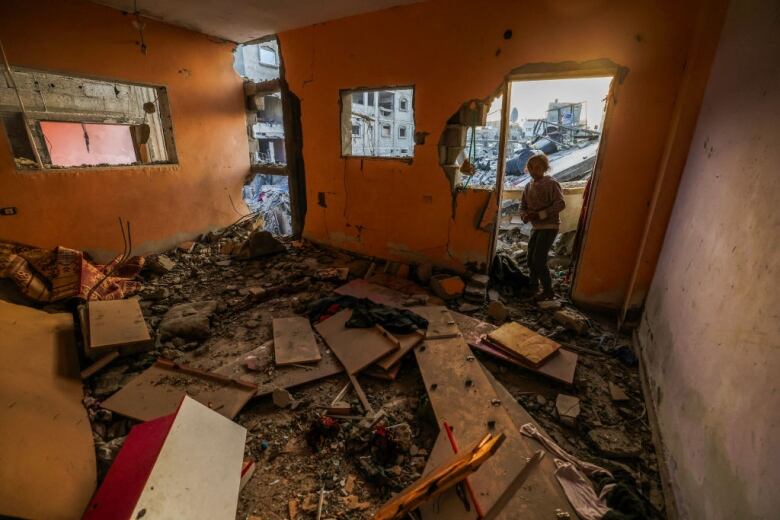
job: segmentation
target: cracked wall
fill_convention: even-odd
[[[50,0],[12,1],[0,3],[0,35],[12,66],[166,87],[169,100],[178,164],[99,168],[72,168],[65,171],[17,171],[5,134],[0,139],[0,206],[17,206],[17,216],[0,217],[0,239],[45,247],[61,245],[90,251],[102,259],[121,251],[121,239],[115,226],[118,215],[132,223],[134,253],[159,251],[208,230],[232,223],[237,217],[229,199],[242,206],[241,189],[249,168],[243,83],[232,67],[234,45],[216,42],[206,36],[147,19],[145,33],[148,54],[142,54],[136,42],[139,34],[132,24],[133,18],[113,9],[80,0],[61,2]]]
[[[312,240],[395,261],[427,261],[460,269],[468,262],[486,262],[490,235],[474,225],[489,198],[489,191],[471,190],[456,194],[453,213],[451,184],[439,164],[438,140],[447,122],[466,100],[488,98],[509,72],[526,64],[576,62],[606,59],[630,70],[612,102],[610,126],[602,144],[605,153],[588,236],[580,263],[581,272],[573,296],[584,304],[618,307],[626,291],[645,222],[693,36],[692,30],[702,3],[694,0],[675,2],[594,0],[533,3],[504,0],[476,5],[472,2],[436,0],[338,20],[279,34],[290,88],[301,100],[309,209],[304,235]],[[412,162],[339,157],[339,89],[404,84],[415,86],[415,128],[435,136],[416,148]],[[648,286],[676,188],[674,180],[664,186],[662,209],[652,227],[653,233],[637,285],[640,298]],[[543,39],[525,34],[543,26]],[[718,36],[707,33],[706,44],[713,46]],[[326,205],[317,205],[318,193],[324,193]],[[514,38],[504,39],[505,30],[513,29]],[[694,72],[706,79],[706,66]]]

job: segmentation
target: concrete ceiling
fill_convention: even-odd
[[[242,43],[284,31],[349,16],[383,9],[399,5],[415,3],[421,0],[217,0],[91,0],[94,2],[128,12],[134,12],[136,7],[145,16],[235,42]]]

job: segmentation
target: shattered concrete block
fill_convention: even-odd
[[[487,315],[492,319],[498,324],[503,324],[507,320],[509,315],[508,311],[504,305],[499,301],[491,301],[487,309]]]
[[[280,408],[286,408],[292,405],[294,401],[292,396],[289,391],[285,389],[278,388],[273,390],[272,398],[274,405]]]
[[[153,271],[159,274],[165,274],[171,271],[175,267],[176,263],[165,255],[160,254],[154,257],[150,257],[146,265]]]
[[[619,402],[624,401],[628,401],[629,398],[625,391],[619,386],[609,381],[608,385],[610,394],[612,401]]]
[[[473,274],[470,280],[470,284],[483,288],[487,288],[490,280],[490,276],[483,274]]]
[[[568,329],[580,334],[584,332],[588,327],[588,322],[587,318],[575,310],[570,308],[565,308],[559,310],[554,313],[554,319]]]
[[[286,251],[284,245],[269,232],[262,230],[254,230],[246,240],[237,254],[237,258],[244,260],[266,256]]]
[[[629,439],[624,432],[616,429],[606,428],[593,428],[588,434],[589,439],[600,452],[607,456],[619,458],[629,458],[637,456],[642,450],[639,444]]]
[[[575,426],[577,418],[580,413],[580,400],[576,397],[563,394],[558,394],[556,401],[556,408],[560,422],[565,425],[571,427]]]
[[[553,310],[560,309],[562,306],[561,302],[557,300],[546,300],[537,302],[538,307],[543,310]]]
[[[475,286],[477,285],[468,284],[464,292],[464,298],[469,301],[476,303],[484,303],[486,296],[486,291],[485,287]]]
[[[194,241],[186,241],[181,243],[176,247],[181,251],[187,253],[188,253],[192,252],[196,244]]]
[[[215,300],[206,301],[175,305],[168,310],[163,317],[158,329],[161,339],[178,337],[191,340],[202,340],[208,338],[210,331],[210,318],[218,306]]]
[[[441,275],[432,276],[430,282],[430,286],[436,295],[445,300],[453,299],[461,296],[465,289],[465,284],[459,276]]]

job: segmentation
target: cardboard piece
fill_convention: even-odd
[[[480,439],[486,428],[491,432],[506,434],[506,440],[500,451],[483,465],[469,480],[479,503],[479,509],[486,513],[500,499],[503,492],[510,484],[518,468],[518,461],[525,461],[541,448],[538,442],[520,435],[516,421],[522,419],[513,417],[508,407],[514,407],[516,415],[522,408],[511,398],[497,393],[490,378],[479,362],[475,360],[462,337],[426,341],[414,351],[439,425],[446,422],[453,428],[453,434],[459,446],[465,446]],[[576,517],[551,471],[535,471],[515,495],[499,518],[549,519],[555,517],[556,508],[570,513],[572,518]],[[453,506],[444,507],[446,494],[439,499],[437,508],[423,508],[424,519],[473,518],[476,507],[472,507],[470,515],[466,513],[460,500]],[[428,464],[441,464],[443,460],[432,461],[433,454]],[[548,463],[552,463],[552,457],[546,457]]]
[[[319,361],[321,358],[314,334],[308,319],[304,317],[291,317],[273,319],[274,357],[276,365],[287,365],[295,363],[307,363]]]
[[[354,374],[365,368],[386,355],[398,349],[398,345],[391,341],[375,328],[347,328],[345,325],[352,313],[352,309],[344,309],[329,318],[315,325],[316,329],[343,365],[349,374]]]
[[[410,308],[411,311],[428,320],[428,327],[426,333],[426,339],[436,339],[453,337],[461,334],[458,327],[448,308],[443,306],[420,306]]]
[[[0,516],[27,518],[64,519],[79,518],[96,487],[96,464],[92,432],[86,410],[82,404],[83,390],[79,370],[72,314],[68,313],[51,314],[28,307],[0,301],[0,399]]]
[[[155,364],[128,382],[125,386],[101,403],[102,407],[127,417],[141,421],[149,421],[175,412],[185,394],[231,420],[255,394],[257,388],[254,384],[236,380],[217,374],[207,372],[164,360],[158,360]]]
[[[93,301],[88,302],[86,309],[86,318],[88,334],[88,342],[85,346],[87,356],[91,358],[99,357],[108,352],[117,350],[122,354],[139,352],[150,348],[153,344],[137,298],[130,299]]]
[[[487,334],[489,342],[505,351],[508,355],[516,357],[535,367],[537,367],[548,358],[557,352],[560,347],[559,344],[515,322],[510,322]]]
[[[132,429],[100,488],[90,502],[83,516],[84,520],[156,518],[218,519],[231,520],[235,518],[242,473],[246,429],[225,418],[185,395],[174,413],[137,426]]]
[[[560,348],[557,354],[549,358],[539,367],[534,367],[514,357],[510,356],[489,343],[483,340],[484,336],[498,327],[494,325],[453,311],[450,311],[463,336],[471,347],[479,350],[508,363],[528,369],[555,380],[569,385],[573,384],[578,358],[577,354],[564,348]]]
[[[318,339],[318,347],[322,359],[318,362],[307,366],[299,365],[291,365],[274,367],[272,350],[274,345],[269,341],[247,353],[239,356],[229,363],[215,370],[214,373],[242,381],[250,382],[256,385],[255,397],[271,394],[277,388],[283,388],[288,389],[340,373],[344,371],[344,367],[330,350],[319,344]],[[262,368],[262,370],[251,370],[246,366],[245,359],[249,356],[253,356],[253,361],[255,365]]]

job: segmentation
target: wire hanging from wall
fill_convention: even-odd
[[[141,15],[138,7],[137,0],[134,0],[134,13],[135,19],[132,23],[134,27],[138,30],[139,34],[139,40],[138,44],[142,53],[146,56],[148,47],[145,43],[144,36],[145,22],[141,19]]]

